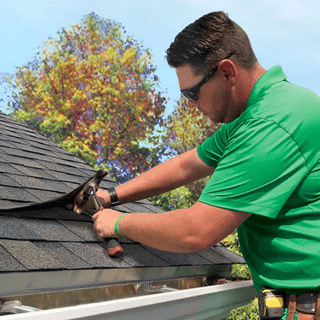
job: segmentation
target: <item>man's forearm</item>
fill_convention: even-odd
[[[186,214],[188,209],[181,209],[161,214],[137,213],[126,216],[120,221],[120,230],[129,238],[136,241],[158,249],[175,252],[192,252],[197,251],[193,242],[193,235],[191,227],[189,228],[185,228],[187,219]]]
[[[196,149],[192,150],[167,161],[153,168],[137,177],[136,178],[121,185],[117,186],[116,190],[120,203],[126,203],[143,199],[166,192],[206,176],[212,173],[214,169],[204,164],[197,155]],[[99,196],[104,198],[106,203],[109,201],[107,192],[100,191]]]
[[[212,206],[199,202],[189,208],[176,210],[159,214],[141,213],[135,213],[122,216],[120,212],[113,210],[106,209],[98,212],[93,216],[95,230],[101,239],[108,237],[117,237],[119,233],[133,240],[158,249],[175,252],[191,252],[205,250],[221,240],[236,228],[250,216],[250,214],[241,212],[232,211]]]

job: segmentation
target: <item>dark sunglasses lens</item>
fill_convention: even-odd
[[[191,91],[183,91],[182,93],[185,98],[189,100],[194,101],[194,102],[198,100],[198,96],[197,93],[195,93],[190,90]]]

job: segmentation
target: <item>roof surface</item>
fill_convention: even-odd
[[[82,269],[156,267],[187,266],[240,263],[244,263],[243,259],[225,249],[221,244],[203,252],[187,254],[170,253],[150,248],[127,239],[121,239],[125,254],[120,258],[110,258],[106,252],[105,245],[96,238],[91,219],[84,215],[77,215],[64,208],[56,208],[28,211],[16,211],[12,209],[49,200],[65,195],[95,174],[95,170],[83,161],[34,131],[0,112],[0,273],[60,270],[75,270]],[[161,213],[161,210],[147,200],[117,206],[116,210],[123,212],[140,212]],[[100,184],[100,188],[108,188],[117,184],[107,177]],[[11,208],[10,212],[3,211]]]

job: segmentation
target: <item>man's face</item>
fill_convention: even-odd
[[[234,120],[233,112],[232,112],[234,104],[231,87],[229,86],[220,69],[218,68],[217,72],[205,83],[199,88],[196,101],[188,100],[189,105],[192,107],[196,107],[206,116],[210,118],[213,122],[217,123],[221,122],[226,123]],[[205,75],[195,75],[193,68],[188,63],[176,68],[176,71],[181,91],[192,88],[200,83],[205,77]]]

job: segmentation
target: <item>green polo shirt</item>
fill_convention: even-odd
[[[280,66],[275,66],[264,74],[255,85],[248,101],[246,109],[239,117],[229,124],[225,124],[213,135],[198,147],[198,155],[206,164],[215,168],[214,172],[198,201],[214,206],[253,214],[238,228],[241,249],[252,274],[256,289],[266,286],[291,290],[308,289],[320,289],[320,131],[320,97],[308,90],[289,83]]]

